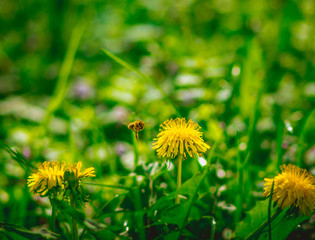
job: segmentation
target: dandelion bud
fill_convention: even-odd
[[[64,172],[64,181],[67,182],[71,182],[69,183],[77,181],[75,174],[72,170],[68,169]]]

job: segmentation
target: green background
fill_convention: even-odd
[[[145,166],[137,172],[139,186],[153,190],[149,182],[154,172],[152,166],[161,166],[166,159],[158,159],[152,148],[153,139],[158,133],[160,124],[167,119],[181,116],[199,123],[204,133],[204,139],[212,148],[215,144],[213,170],[201,187],[197,204],[191,211],[187,231],[196,236],[209,236],[209,215],[217,220],[215,239],[228,239],[246,212],[254,206],[257,200],[262,200],[264,177],[275,177],[281,163],[294,163],[315,173],[315,117],[313,112],[315,100],[315,2],[311,0],[263,0],[259,1],[215,0],[211,1],[197,0],[169,1],[165,0],[111,1],[81,1],[77,0],[35,1],[1,0],[0,6],[0,138],[2,142],[22,152],[26,159],[34,164],[47,160],[58,160],[70,163],[82,161],[84,167],[96,167],[96,178],[87,181],[103,184],[132,186],[134,166],[133,136],[127,126],[131,121],[142,119],[145,123],[145,129],[141,132],[138,147],[140,163]],[[46,226],[50,208],[47,200],[31,195],[26,186],[26,179],[31,172],[23,169],[6,151],[0,150],[0,222],[19,224],[31,229]],[[114,211],[118,205],[127,212],[111,215],[110,225],[116,234],[126,231],[125,235],[138,238],[132,207],[125,190],[87,186],[91,201],[84,211],[91,218],[103,204],[109,202],[117,193],[125,197],[123,202],[108,208],[108,212]],[[164,170],[154,183],[155,200],[176,189],[176,167],[168,162],[169,170]],[[183,164],[183,182],[191,178],[201,167],[197,159],[186,159]],[[104,53],[102,49],[108,50],[150,78],[143,78],[134,71],[124,67]],[[308,228],[298,229],[292,234],[293,239],[300,235],[309,237],[314,228],[314,223]],[[141,196],[144,214],[151,206],[144,192]],[[158,227],[159,234],[169,231]],[[125,229],[124,221],[128,221],[130,228]],[[241,165],[244,161],[248,162],[244,169]],[[102,222],[107,218],[98,218]]]

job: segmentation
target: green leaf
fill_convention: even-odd
[[[252,233],[263,223],[267,220],[268,216],[268,210],[267,212],[268,206],[268,200],[264,201],[257,202],[256,206],[246,214],[246,217],[239,224],[236,228],[235,235],[237,235],[235,236],[243,239]]]
[[[243,221],[238,225],[236,229],[235,234],[236,239],[244,239],[251,235],[251,239],[257,239],[261,240],[268,239],[268,200],[264,200],[266,201],[257,202],[257,205],[251,210],[247,214]],[[272,239],[281,240],[285,240],[289,234],[293,231],[296,226],[310,217],[305,216],[301,216],[297,217],[293,215],[288,216],[288,208],[285,208],[271,223],[271,230]],[[262,228],[260,232],[255,233],[256,229],[263,227]],[[275,209],[271,209],[271,214],[275,214]],[[261,226],[265,225],[264,227]]]
[[[123,202],[126,196],[125,194],[121,194],[116,196],[115,197],[101,207],[97,212],[96,216],[93,218],[103,218],[108,215],[114,214],[117,207]]]
[[[295,217],[297,216],[292,216],[284,220],[283,220],[280,215],[276,220],[278,220],[277,222],[273,222],[272,225],[272,239],[279,240],[283,240],[287,239],[287,238],[291,232],[295,229],[297,225],[304,221],[308,219],[310,217],[305,216],[301,216]],[[260,240],[267,239],[267,233],[262,233],[259,239]]]
[[[21,226],[16,225],[7,223],[0,223],[0,229],[6,231],[15,233],[27,239],[58,239],[59,235],[59,234],[52,232],[46,229],[42,229],[37,231],[31,231]]]

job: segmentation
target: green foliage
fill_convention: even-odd
[[[241,78],[240,87],[240,98],[239,102],[240,110],[244,117],[251,117],[251,116],[255,110],[255,104],[259,95],[259,93],[264,86],[263,81],[265,73],[264,72],[265,67],[263,63],[262,55],[262,51],[257,39],[252,39],[247,46],[245,58],[244,62],[243,71]]]
[[[235,233],[236,239],[258,239],[262,240],[265,239],[269,239],[268,234],[268,202],[266,199],[265,201],[257,202],[256,206],[251,210],[246,213],[246,217],[240,223],[237,227]],[[283,240],[287,239],[288,235],[295,229],[297,225],[308,219],[308,216],[302,216],[288,215],[288,208],[281,212],[279,210],[273,209],[272,212],[273,217],[271,219],[271,239],[276,239]]]
[[[30,162],[26,160],[24,156],[19,150],[10,148],[9,146],[0,142],[0,147],[5,150],[9,153],[12,159],[13,159],[22,167],[26,170],[34,170],[35,168]]]
[[[10,239],[29,239],[33,240],[38,239],[57,239],[60,235],[50,231],[46,229],[36,230],[38,231],[32,231],[28,230],[23,227],[17,225],[5,223],[0,223],[0,228],[3,233],[4,231],[5,236]],[[12,233],[18,234],[19,236],[13,234],[13,236]]]
[[[267,1],[215,0],[166,1],[154,0],[100,1],[94,0],[22,1],[2,0],[0,4],[0,180],[0,239],[30,239],[60,236],[61,240],[71,240],[71,218],[74,217],[78,224],[80,239],[230,239],[234,236],[241,239],[251,236],[261,239],[269,239],[269,223],[271,223],[271,239],[309,239],[315,226],[309,217],[294,216],[285,209],[279,214],[269,205],[270,214],[268,223],[268,201],[263,196],[264,178],[275,177],[282,164],[296,164],[314,174],[315,160],[315,132],[314,111],[315,101],[314,20],[315,8],[312,0]],[[71,207],[69,203],[55,200],[56,222],[52,215],[49,200],[29,193],[27,178],[35,170],[38,163],[55,160],[69,164],[82,161],[84,168],[95,167],[96,177],[82,180],[79,191],[82,203],[89,199],[84,206]],[[159,159],[151,146],[163,121],[180,116],[200,124],[204,139],[214,152],[206,152],[204,158],[189,158],[183,161],[182,187],[176,191],[177,160]],[[127,126],[130,121],[143,120],[144,128],[139,134],[139,143]],[[55,232],[43,231],[52,222],[56,223]],[[182,197],[180,204],[175,204],[175,198],[179,193]]]
[[[53,202],[61,212],[75,218],[77,221],[87,229],[89,233],[95,237],[95,239],[111,239],[117,235],[105,225],[94,220],[86,219],[86,218],[83,213],[76,210],[68,205],[62,201],[55,199],[54,198]]]
[[[257,202],[255,207],[246,213],[246,216],[243,221],[241,221],[238,225],[236,229],[235,234],[237,238],[244,239],[248,236],[254,233],[259,226],[261,226],[267,219],[268,211],[267,213],[268,202],[266,199],[265,201]]]
[[[207,165],[203,168],[203,173],[197,173],[194,177],[187,181],[182,185],[180,189],[173,193],[159,199],[156,204],[152,206],[152,207],[148,213],[149,217],[157,219],[155,224],[161,224],[159,225],[168,224],[175,225],[176,233],[172,232],[167,235],[166,238],[173,239],[179,239],[179,238],[184,227],[192,207],[194,203],[198,197],[198,191],[201,184],[209,172],[209,166]],[[180,195],[182,199],[180,204],[175,204],[175,199],[177,195]]]
[[[272,239],[276,239],[283,240],[287,239],[289,235],[293,230],[297,228],[297,226],[309,218],[306,216],[301,216],[295,217],[297,216],[291,216],[274,223],[276,225],[272,230]],[[262,234],[260,238],[258,239],[267,239],[266,234]]]

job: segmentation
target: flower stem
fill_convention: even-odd
[[[135,132],[133,132],[132,136],[134,136],[134,135],[136,136],[132,138],[134,147],[134,168],[135,170],[137,166],[139,161],[138,145],[138,134]]]
[[[76,220],[72,215],[72,237],[73,235],[72,239],[74,240],[78,240],[78,232]],[[75,210],[76,206],[75,202],[72,195],[72,194],[70,196],[70,200],[71,208],[72,206]]]
[[[183,154],[179,154],[178,159],[178,164],[177,179],[177,191],[181,186],[181,180],[182,170],[182,166]],[[175,201],[176,204],[179,204],[180,202],[180,198],[178,194]]]
[[[56,210],[51,198],[50,196],[49,198],[52,208],[51,223],[50,230],[51,228],[51,231],[55,232],[55,228],[56,214]]]

